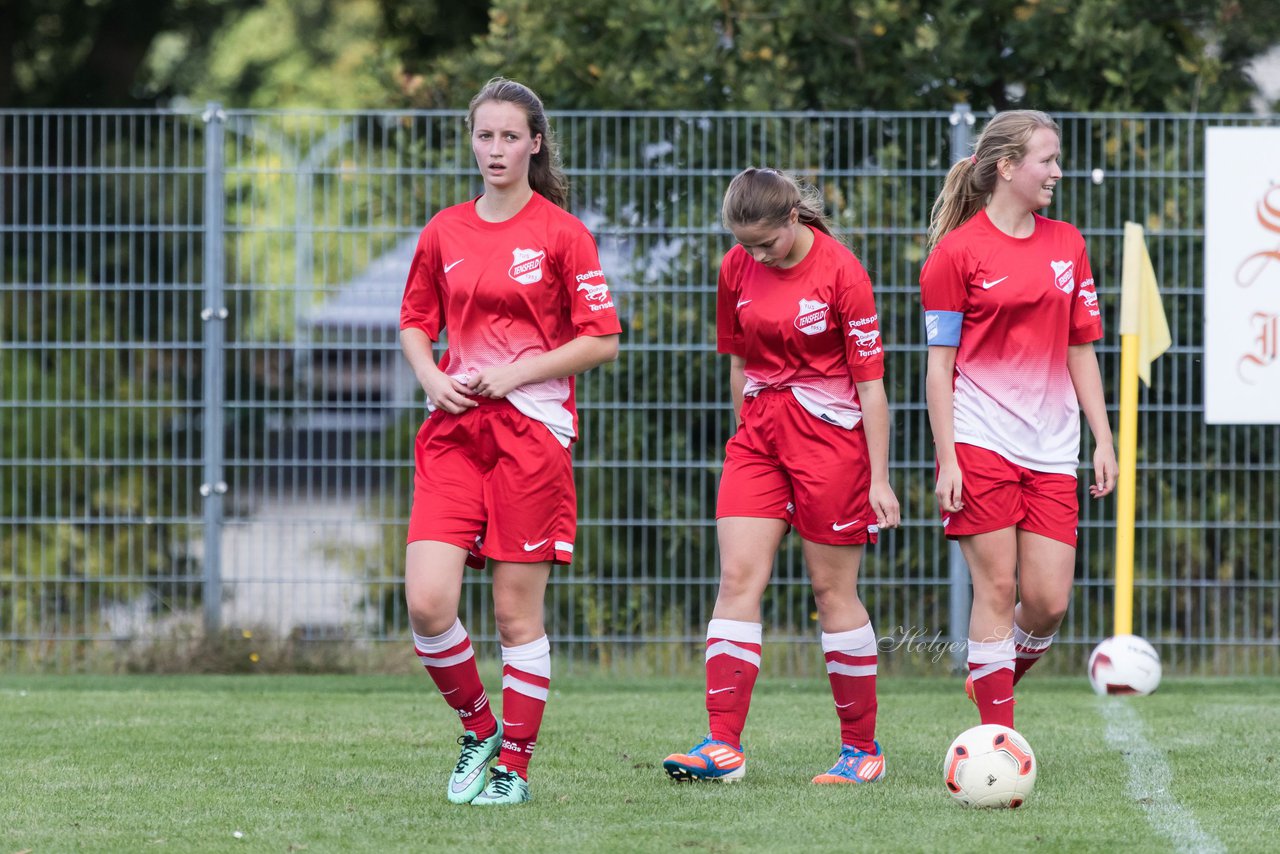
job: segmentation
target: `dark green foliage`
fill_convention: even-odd
[[[405,64],[424,73],[428,85],[418,94],[421,104],[460,106],[487,76],[498,72],[530,81],[558,108],[747,110],[942,109],[963,100],[981,110],[1028,106],[1046,110],[1237,111],[1247,109],[1255,90],[1245,66],[1280,39],[1280,19],[1269,0],[1186,0],[1154,6],[1141,0],[951,0],[930,4],[915,0],[748,0],[729,4],[708,0],[646,0],[620,4],[609,0],[493,0],[488,33],[428,64],[409,53]]]

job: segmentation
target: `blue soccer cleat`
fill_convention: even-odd
[[[663,766],[667,774],[676,781],[711,781],[734,782],[745,777],[745,757],[742,750],[722,741],[714,740],[709,736],[685,754],[673,754],[664,759]]]
[[[854,784],[878,781],[884,777],[886,772],[886,762],[884,752],[878,742],[874,742],[876,748],[874,753],[868,753],[848,745],[843,745],[839,759],[830,770],[813,778],[812,782],[816,784]]]

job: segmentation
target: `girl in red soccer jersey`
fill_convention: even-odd
[[[938,464],[936,490],[946,536],[958,540],[972,574],[973,600],[969,633],[969,692],[979,709],[981,722],[1013,726],[1013,686],[1051,644],[1068,606],[1073,581],[1078,518],[1077,477],[1080,438],[1079,415],[1082,408],[1095,440],[1093,498],[1113,491],[1118,467],[1093,343],[1103,335],[1097,296],[1083,238],[1073,226],[1040,216],[1061,177],[1059,128],[1047,115],[1032,110],[996,114],[980,135],[974,156],[954,164],[934,205],[930,231],[931,250],[920,276],[928,349],[926,393]]]
[[[481,196],[437,213],[422,232],[407,281],[401,312],[401,346],[426,394],[431,410],[415,443],[416,474],[406,559],[406,595],[416,651],[444,698],[462,720],[461,753],[447,787],[449,801],[482,805],[529,801],[527,771],[548,696],[550,657],[543,621],[544,600],[551,567],[571,561],[576,533],[576,497],[569,452],[577,427],[573,375],[616,358],[620,328],[592,236],[581,222],[565,211],[567,191],[541,101],[530,88],[496,77],[471,100],[468,121],[473,151],[484,182]],[[503,662],[503,722],[496,721],[478,674],[469,637],[457,615],[468,554],[491,561],[493,599]],[[447,328],[448,348],[437,367],[432,345]],[[486,770],[495,756],[498,761],[486,782]]]
[[[738,780],[746,773],[741,737],[760,663],[763,597],[782,538],[792,526],[799,534],[821,624],[821,641],[840,725],[842,749],[834,768],[813,778],[814,783],[857,783],[884,777],[885,755],[875,740],[877,640],[868,614],[857,593],[857,576],[866,543],[875,543],[878,530],[899,524],[899,505],[888,479],[889,413],[883,382],[883,350],[869,276],[852,253],[831,236],[817,193],[776,170],[750,168],[733,179],[723,202],[723,220],[738,242],[725,256],[718,279],[717,350],[730,355],[730,380],[737,430],[727,444],[716,513],[722,578],[706,641],[706,701],[710,735],[686,754],[668,756],[663,767],[674,780]]]

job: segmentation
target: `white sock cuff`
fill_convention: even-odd
[[[969,641],[967,658],[970,663],[979,664],[989,664],[1013,660],[1015,656],[1014,642],[1012,636],[1006,639],[988,642]]]
[[[831,633],[821,632],[821,645],[824,653],[837,651],[860,656],[875,654],[877,650],[877,641],[872,624],[869,622],[862,627],[843,632]]]
[[[427,654],[440,653],[452,648],[468,638],[468,634],[460,620],[456,619],[454,625],[441,635],[428,637],[421,636],[411,631],[415,647],[419,651]]]
[[[502,647],[502,664],[507,665],[514,665],[518,662],[538,661],[539,658],[549,658],[552,653],[552,641],[547,640],[547,634],[536,640],[531,640],[526,644],[521,644],[516,647]]]
[[[762,644],[762,623],[739,621],[724,619],[713,619],[708,622],[707,635],[707,640],[727,640],[741,643]]]
[[[533,641],[516,647],[501,647],[501,655],[503,663],[523,672],[549,679],[551,675],[550,660],[550,647],[548,639],[545,635]]]
[[[1057,632],[1045,637],[1036,636],[1027,632],[1015,623],[1014,625],[1013,638],[1016,645],[1028,649],[1042,650],[1051,645],[1056,638]]]

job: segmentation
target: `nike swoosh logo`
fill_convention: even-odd
[[[753,301],[752,299],[743,300],[738,302],[736,307],[739,309]]]
[[[996,700],[991,702],[995,705],[999,705],[1007,703],[1014,699],[1012,696],[1001,700]]]
[[[527,552],[531,552],[539,548],[549,541],[549,537],[537,543],[531,544],[526,541],[523,546],[524,550]]]
[[[505,730],[515,727],[519,727],[524,725],[524,722],[509,722],[503,719],[502,725]]]
[[[985,278],[982,282],[982,287],[985,289],[989,289],[997,285],[1006,280],[1009,276],[1006,276],[999,279],[992,281],[988,282]]]
[[[443,269],[446,274],[454,267],[463,262],[466,259],[459,259],[451,263],[444,265]]]
[[[460,786],[452,780],[450,784],[452,792],[456,794],[463,792],[476,780],[478,776],[486,770],[487,765],[481,765],[474,769],[463,779]]]
[[[844,704],[836,703],[836,707],[840,709],[847,708],[855,704],[856,702],[852,701]]]
[[[858,523],[861,519],[856,519],[848,523],[842,524],[833,523],[832,527],[833,531],[841,531]]]
[[[460,690],[459,688],[455,688],[448,691],[442,691],[441,694],[443,696],[447,696]]]
[[[707,691],[708,695],[712,695],[727,691],[733,690],[733,686],[729,687],[714,689],[710,689]]]

